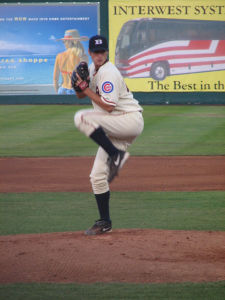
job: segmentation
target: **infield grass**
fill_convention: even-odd
[[[0,105],[0,118],[1,122],[0,131],[0,156],[27,156],[31,157],[40,156],[79,156],[94,155],[96,151],[97,147],[93,141],[87,138],[74,127],[73,117],[75,112],[80,109],[89,108],[91,106],[63,105]],[[131,155],[225,155],[225,106],[191,106],[144,106],[144,113],[145,127],[142,134],[130,148]]]
[[[224,219],[225,211],[225,191],[215,191],[211,192],[112,192],[110,205],[111,207],[111,217],[113,221],[113,228],[150,228],[180,230],[225,230],[225,223]],[[24,193],[19,194],[0,194],[0,235],[54,232],[78,231],[87,229],[98,218],[97,207],[93,195],[90,193]]]
[[[0,285],[0,299],[5,300],[62,300],[60,299],[69,300],[146,300],[154,300],[158,299],[171,300],[224,300],[225,290],[225,281],[220,282],[206,283],[192,283],[158,284],[124,284],[120,283],[104,284],[99,283],[95,284],[46,284],[42,283],[38,284],[18,284]]]

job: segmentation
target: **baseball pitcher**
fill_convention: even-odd
[[[133,97],[132,93],[128,89],[123,78],[118,70],[112,63],[108,61],[108,44],[106,38],[97,34],[89,39],[89,53],[93,61],[89,69],[87,63],[81,62],[72,75],[71,82],[78,98],[89,97],[93,105],[93,109],[87,109],[78,111],[74,117],[75,126],[88,137],[98,144],[99,146],[90,176],[91,183],[93,192],[95,196],[99,212],[100,219],[95,222],[93,226],[86,230],[85,234],[90,235],[94,235],[106,233],[112,231],[112,224],[109,207],[110,191],[109,185],[129,158],[128,147],[143,130],[144,124],[142,113],[143,109]]]

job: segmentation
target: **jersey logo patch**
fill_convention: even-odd
[[[112,83],[109,81],[107,81],[103,83],[102,86],[102,91],[105,93],[111,93],[112,92],[114,88]]]

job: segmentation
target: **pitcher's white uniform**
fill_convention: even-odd
[[[96,73],[94,64],[92,63],[89,69],[90,73],[90,87],[92,91],[100,95],[102,101],[106,104],[115,106],[115,109],[110,113],[104,110],[92,101],[94,109],[87,109],[78,111],[75,115],[74,120],[76,127],[88,137],[100,126],[101,126],[114,145],[121,150],[126,150],[127,148],[142,131],[144,126],[144,123],[142,115],[142,108],[134,98],[132,94],[128,89],[120,72],[111,62],[108,61],[101,66]],[[108,155],[103,148],[99,147],[90,176],[92,187],[94,194],[101,194],[107,192],[109,189],[107,178],[108,178],[108,166],[107,161]]]

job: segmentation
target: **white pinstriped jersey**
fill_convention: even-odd
[[[110,113],[115,114],[121,112],[143,111],[142,107],[139,105],[137,100],[133,98],[133,94],[129,91],[126,85],[122,76],[119,71],[112,63],[108,61],[103,65],[99,69],[96,74],[94,63],[92,63],[89,68],[90,74],[90,83],[89,87],[90,87],[92,91],[100,95],[102,101],[107,104],[115,106],[115,109]],[[99,111],[103,111],[103,109],[96,104],[92,100],[93,108]]]

